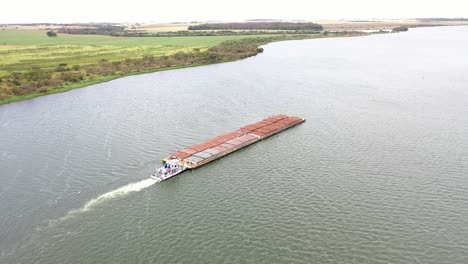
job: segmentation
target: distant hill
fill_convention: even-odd
[[[285,20],[279,19],[249,19],[244,21],[251,22],[280,22]]]
[[[468,21],[468,18],[418,18],[419,21],[424,22],[432,22],[445,21],[443,22],[452,21]]]

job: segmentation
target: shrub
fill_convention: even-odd
[[[48,37],[56,37],[57,35],[57,33],[53,31],[49,30],[51,31],[47,31],[47,33],[46,33]]]
[[[54,71],[59,72],[63,72],[67,70],[67,68],[61,65],[60,65],[54,69],[56,70]]]
[[[71,82],[75,83],[80,81],[83,80],[83,75],[79,72],[65,72],[67,73],[62,73],[61,76],[60,76],[63,81],[67,82]]]
[[[408,31],[408,27],[406,26],[398,26],[400,27],[396,27],[392,29],[392,32],[401,32]]]

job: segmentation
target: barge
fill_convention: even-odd
[[[188,169],[194,169],[254,143],[301,123],[305,121],[304,118],[279,114],[267,118],[258,122],[244,126],[235,131],[223,134],[200,144],[194,145],[180,150],[163,159],[164,166],[156,170],[151,176],[151,178],[160,181],[170,178]]]

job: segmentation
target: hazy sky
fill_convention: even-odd
[[[130,1],[108,0],[80,0],[76,1],[58,0],[5,0],[1,5],[2,9],[0,23],[64,22],[157,22],[217,20],[239,20],[257,18],[300,19],[310,20],[319,19],[341,19],[394,18],[437,17],[468,17],[468,0],[389,0],[385,1],[371,0],[324,0],[318,1],[296,0],[279,1],[253,0],[218,1],[214,0],[134,0]]]

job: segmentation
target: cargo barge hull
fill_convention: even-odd
[[[283,131],[299,124],[305,121],[305,119],[300,117],[290,116],[280,114],[265,119],[259,122],[242,127],[239,130],[221,135],[197,145],[194,145],[178,151],[163,159],[163,163],[166,163],[172,160],[178,160],[179,164],[185,168],[190,169],[194,169],[225,156],[240,149]]]

